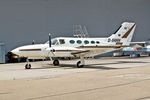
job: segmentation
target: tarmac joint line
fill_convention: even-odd
[[[88,92],[93,91],[104,89],[112,88],[116,87],[129,85],[134,84],[139,82],[148,81],[150,80],[150,78],[148,79],[138,80],[136,81],[125,83],[113,85],[107,86],[106,87],[94,88],[82,90],[70,92],[63,93],[50,95],[37,97],[33,98],[25,99],[26,100],[30,100],[41,99],[51,97],[61,96],[66,95],[78,93]],[[143,98],[137,99],[135,100],[140,100],[148,98],[150,98],[150,97],[145,97]]]
[[[146,100],[144,99],[149,100],[150,98],[150,96],[146,97],[135,99],[138,100]]]

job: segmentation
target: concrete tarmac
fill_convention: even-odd
[[[107,58],[94,59],[90,59],[86,60],[86,66],[83,68],[76,68],[76,64],[77,60],[64,61],[60,61],[60,66],[54,67],[50,61],[32,62],[32,69],[26,71],[24,68],[25,63],[7,64],[0,64],[0,100],[57,100],[150,100],[150,57],[131,58],[125,57],[105,57]]]

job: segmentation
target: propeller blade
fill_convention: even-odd
[[[51,34],[49,32],[49,47],[51,47]]]

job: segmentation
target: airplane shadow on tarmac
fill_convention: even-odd
[[[106,66],[109,65],[115,65],[119,66],[117,64],[123,64],[127,63],[125,64],[129,63],[127,64],[134,63],[138,63],[136,64],[143,63],[147,63],[149,62],[135,61],[120,61],[112,63],[108,63],[94,64],[90,64],[85,66],[84,68],[90,68],[101,69],[106,70],[119,69],[126,69],[130,67],[124,67],[120,68],[122,67],[119,68],[111,67]],[[105,65],[105,66],[104,67],[104,65]],[[121,66],[122,65],[120,65],[120,66]]]
[[[125,64],[129,63],[127,64],[134,63],[138,64],[141,63],[147,63],[149,62],[137,61],[116,61],[118,62],[110,63],[106,63],[92,64],[85,65],[83,68],[99,69],[107,70],[118,69],[126,69],[130,67],[128,67],[118,68],[106,66],[109,65]],[[34,69],[45,69],[58,68],[69,69],[73,69],[77,68],[76,65],[77,64],[61,64],[58,66],[54,66],[51,64],[47,64],[45,65],[41,66],[43,67],[37,68],[31,68]]]

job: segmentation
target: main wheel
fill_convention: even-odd
[[[58,60],[54,60],[53,63],[53,65],[58,66],[59,65],[59,61]]]
[[[78,61],[77,64],[78,69],[79,68],[83,68],[84,66],[85,65],[81,65],[81,61]]]
[[[31,69],[31,64],[26,64],[25,67],[25,69]]]

